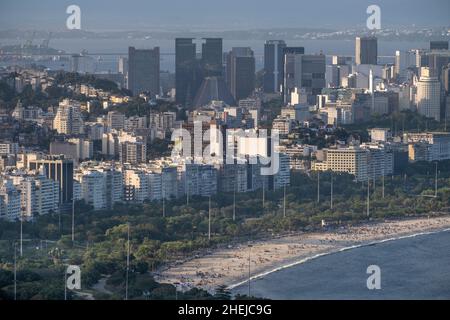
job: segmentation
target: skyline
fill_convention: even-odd
[[[450,299],[450,287],[450,248],[450,0],[249,0],[243,1],[163,0],[76,0],[0,0],[0,300],[201,300],[199,308],[188,304],[164,306],[164,312],[183,316],[213,316],[222,310],[207,306],[212,300],[224,300],[222,315],[263,317],[272,314],[272,299]],[[282,308],[273,304],[274,316]]]

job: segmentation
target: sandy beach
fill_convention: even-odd
[[[250,257],[250,272],[252,279],[290,265],[303,262],[320,255],[345,249],[354,246],[369,244],[373,242],[450,228],[450,216],[429,218],[417,218],[405,220],[391,220],[383,222],[369,223],[356,226],[335,228],[331,231],[308,233],[300,233],[295,235],[265,240],[250,242],[250,248],[247,243],[226,248],[213,250],[209,253],[200,257],[195,257],[184,262],[172,265],[154,274],[157,281],[164,283],[175,283],[180,290],[187,290],[193,287],[200,287],[212,292],[221,284],[231,288],[238,284],[247,280],[249,275],[249,255]]]

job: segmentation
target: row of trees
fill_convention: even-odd
[[[264,208],[262,201],[262,191],[236,195],[236,220],[233,220],[233,194],[221,194],[212,198],[211,223],[212,239],[208,241],[209,198],[192,198],[187,205],[185,198],[166,202],[164,218],[162,203],[124,204],[117,205],[113,210],[92,211],[89,206],[80,203],[76,205],[75,234],[76,243],[71,242],[71,214],[41,216],[32,223],[24,223],[23,228],[26,239],[48,239],[53,241],[47,249],[35,250],[43,244],[33,243],[25,246],[24,254],[19,263],[20,269],[32,271],[55,270],[66,264],[82,265],[84,286],[90,287],[106,275],[110,275],[107,285],[113,293],[112,298],[123,296],[124,284],[124,274],[126,267],[128,226],[130,226],[130,288],[137,287],[129,292],[131,298],[153,298],[172,297],[175,288],[156,285],[147,273],[170,261],[181,259],[193,254],[197,251],[235,241],[258,238],[293,231],[319,229],[322,218],[332,224],[349,224],[367,220],[366,211],[367,183],[355,183],[351,176],[343,174],[320,173],[320,196],[318,202],[317,189],[317,174],[308,175],[297,173],[292,175],[292,185],[286,189],[286,216],[283,215],[283,190],[266,192]],[[434,165],[427,163],[418,163],[407,170],[416,172],[412,175],[385,177],[385,190],[383,199],[381,181],[371,181],[371,219],[412,216],[448,211],[450,204],[450,164],[445,162],[440,165],[438,197],[434,198],[419,196],[434,194]],[[12,244],[18,240],[19,224],[2,222],[0,226],[0,261],[2,269],[11,271],[13,257]],[[331,181],[332,175],[334,180],[334,207],[330,206]],[[201,296],[207,296],[206,292],[196,291]],[[6,291],[10,293],[10,284],[6,284]]]

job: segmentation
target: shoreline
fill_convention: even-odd
[[[370,222],[355,226],[339,227],[332,230],[302,233],[298,234],[253,241],[250,248],[244,243],[208,251],[206,255],[189,259],[180,264],[170,265],[164,270],[154,273],[155,280],[159,282],[176,284],[178,290],[185,291],[197,286],[212,293],[219,286],[226,286],[227,289],[231,290],[248,282],[249,262],[250,253],[250,279],[254,280],[275,272],[327,255],[366,246],[375,245],[380,243],[444,231],[450,231],[450,215],[441,216],[425,218],[410,218],[399,220],[387,220],[380,222]]]
[[[432,231],[415,233],[415,234],[400,236],[398,237],[379,240],[343,248],[333,251],[317,254],[313,256],[304,258],[298,261],[280,266],[274,269],[266,271],[262,273],[251,276],[250,280],[256,280],[278,271],[296,266],[318,258],[358,248],[362,248],[388,242],[416,237],[418,236],[435,234],[443,232],[449,232],[450,228],[445,228]],[[242,281],[228,286],[227,289],[231,290],[247,283],[248,283],[248,280],[244,280]]]

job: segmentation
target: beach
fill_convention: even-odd
[[[158,282],[175,284],[179,290],[187,290],[193,287],[198,287],[212,292],[219,286],[223,285],[231,289],[248,281],[250,268],[250,278],[255,279],[271,273],[330,253],[337,252],[384,241],[388,241],[424,233],[437,231],[450,228],[450,216],[439,216],[441,217],[417,218],[376,222],[370,222],[353,226],[339,227],[318,232],[304,233],[264,240],[260,240],[213,250],[202,256],[197,256],[182,262],[170,265],[154,274],[155,278]]]

